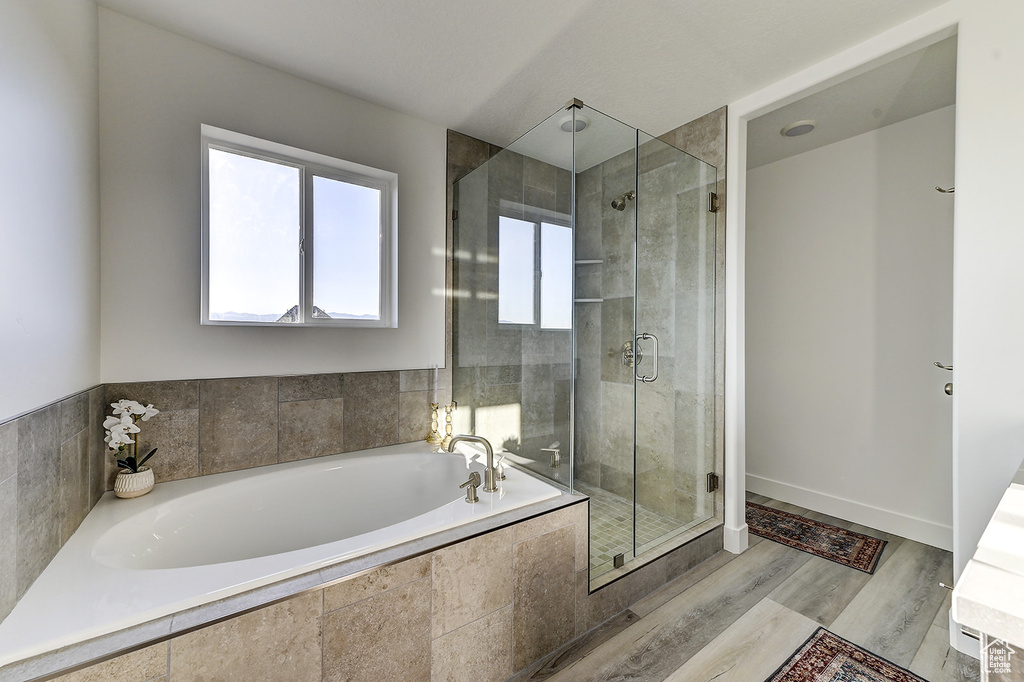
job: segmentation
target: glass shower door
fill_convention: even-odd
[[[590,497],[590,577],[604,574],[634,557],[634,383],[632,366],[626,360],[634,336],[635,280],[636,130],[587,106],[581,112],[589,121],[588,129],[576,135],[575,158],[575,333],[576,373],[574,419],[575,487]]]
[[[707,474],[714,470],[714,426],[715,214],[709,211],[709,193],[715,190],[716,168],[640,131],[637,148],[636,285],[636,415],[635,456],[635,554],[640,554],[714,515],[714,494],[707,491]]]

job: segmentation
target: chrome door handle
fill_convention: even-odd
[[[933,362],[934,366],[938,367],[938,368],[951,371],[953,370],[953,366],[951,365],[948,366],[944,365],[940,362]]]
[[[636,336],[636,345],[639,349],[639,341],[644,340],[654,340],[653,367],[653,374],[649,376],[637,374],[636,379],[644,383],[649,383],[657,380],[659,373],[658,363],[659,353],[659,341],[656,335],[648,333],[643,333]],[[637,365],[640,364],[638,359]]]

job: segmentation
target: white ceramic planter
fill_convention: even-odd
[[[153,489],[155,482],[154,474],[152,469],[148,467],[144,467],[137,473],[133,473],[127,470],[123,469],[117,474],[114,484],[114,491],[116,496],[120,498],[134,498],[144,495]]]

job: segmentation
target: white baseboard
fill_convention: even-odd
[[[724,529],[724,549],[734,554],[739,554],[745,551],[748,547],[748,526],[744,523],[740,528],[731,528],[727,526]]]
[[[932,546],[951,551],[953,536],[952,527],[831,495],[751,474],[746,474],[746,487],[748,491],[891,533]],[[727,544],[729,529],[726,529]]]

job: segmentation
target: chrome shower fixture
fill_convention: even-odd
[[[633,201],[636,196],[635,190],[631,190],[612,200],[611,205],[612,208],[618,211],[624,211],[628,201]]]

